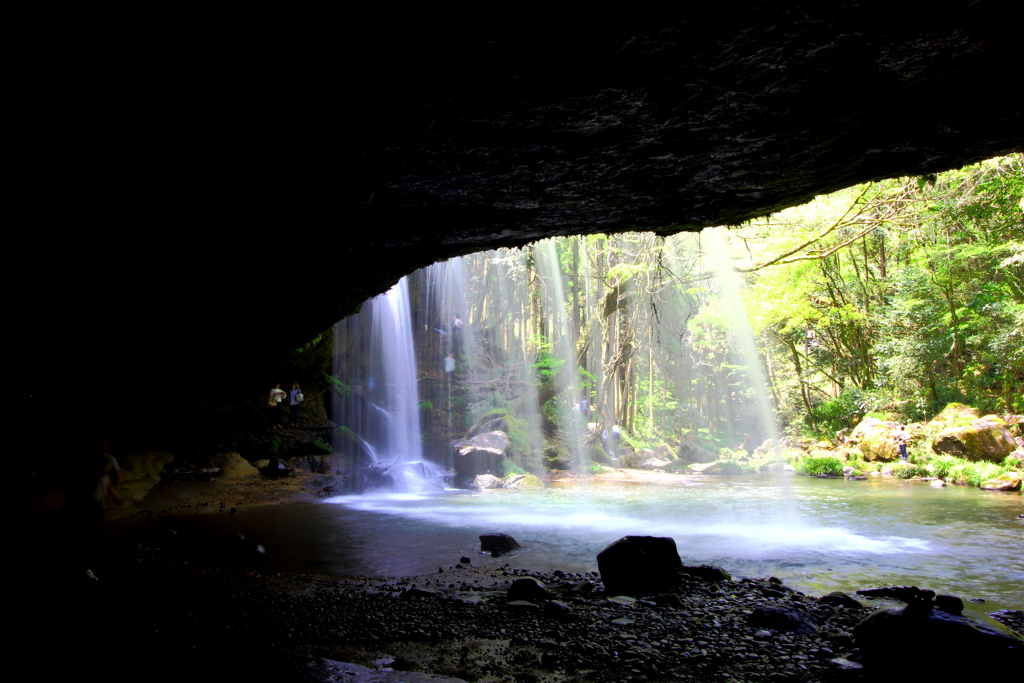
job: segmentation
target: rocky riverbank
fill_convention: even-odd
[[[795,592],[774,579],[732,579],[714,572],[690,572],[673,591],[635,597],[608,595],[599,574],[533,573],[506,565],[495,569],[475,568],[468,557],[423,576],[399,578],[353,578],[260,572],[258,549],[230,538],[218,543],[195,543],[156,524],[150,530],[130,524],[109,534],[105,554],[91,577],[59,571],[59,563],[44,562],[18,587],[34,598],[11,615],[20,628],[17,649],[47,673],[94,668],[121,671],[153,680],[174,675],[203,679],[275,676],[279,680],[330,680],[330,665],[306,666],[315,659],[348,662],[376,671],[424,672],[484,683],[503,681],[560,682],[654,680],[723,681],[878,681],[879,670],[861,669],[864,657],[853,630],[875,607],[895,604],[836,594],[818,598]],[[509,589],[526,576],[537,580],[544,588],[517,593]],[[907,652],[907,657],[929,657],[929,653]],[[1003,615],[1008,624],[1022,615]],[[891,644],[898,649],[906,633]]]

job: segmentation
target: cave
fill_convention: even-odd
[[[293,353],[409,272],[442,259],[500,246],[519,246],[550,236],[642,230],[664,235],[716,225],[735,225],[858,183],[906,175],[926,175],[1024,149],[1024,113],[1007,95],[1020,85],[1019,51],[1009,7],[995,1],[965,2],[899,17],[877,3],[811,4],[766,0],[681,12],[669,22],[610,17],[578,23],[514,19],[471,31],[451,23],[367,22],[280,59],[256,48],[246,63],[214,37],[201,41],[188,61],[160,57],[127,65],[110,86],[112,102],[132,102],[123,115],[86,133],[73,127],[52,168],[33,175],[27,196],[44,207],[24,234],[9,281],[29,290],[9,296],[9,356],[14,407],[8,411],[7,445],[32,463],[67,436],[102,431],[126,448],[195,448],[197,439],[222,438],[211,425],[231,425]],[[146,75],[146,84],[126,97],[117,87]]]
[[[10,329],[20,334],[12,384],[32,415],[60,413],[96,428],[165,439],[204,418],[199,406],[215,403],[220,416],[242,395],[259,394],[281,360],[410,271],[447,257],[559,235],[641,229],[663,234],[741,222],[853,184],[888,177],[928,174],[1022,149],[1022,109],[1001,95],[1019,81],[1010,19],[1000,2],[965,2],[910,18],[882,17],[874,4],[819,7],[770,1],[689,11],[672,22],[611,20],[575,24],[513,20],[473,33],[452,26],[367,22],[345,40],[271,65],[261,60],[237,69],[218,42],[200,43],[189,61],[124,65],[124,77],[150,76],[131,118],[98,123],[110,137],[101,152],[90,137],[67,149],[59,183],[66,195],[46,202],[54,226],[27,229],[11,282],[46,285],[11,297]],[[51,185],[40,175],[29,196],[44,198]],[[57,231],[87,218],[92,228]]]

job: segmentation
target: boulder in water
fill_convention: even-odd
[[[609,595],[639,595],[672,592],[680,586],[683,567],[674,539],[667,537],[635,536],[625,536],[606,547],[597,557],[599,571]]]
[[[494,489],[501,488],[503,484],[502,479],[492,474],[481,474],[476,477],[470,487],[473,488],[482,490],[487,489]]]
[[[496,474],[499,470],[499,464],[504,457],[509,441],[506,433],[499,431],[492,431],[476,435],[469,439],[454,440],[451,444],[455,457],[456,485],[465,486],[472,482],[479,474]]]
[[[1013,472],[1008,472],[986,481],[979,487],[984,490],[1003,491],[1014,491],[1022,489],[1022,478],[1021,474]]]
[[[502,554],[511,552],[522,547],[515,539],[509,535],[504,533],[487,533],[479,536],[481,543],[481,552],[485,552]]]
[[[543,488],[545,483],[533,474],[522,474],[520,475],[511,475],[504,483],[504,488],[510,489]]]
[[[966,425],[953,426],[943,429],[933,441],[932,450],[937,453],[949,453],[975,461],[1000,462],[1016,448],[1016,443],[1004,420],[995,415],[987,415]]]

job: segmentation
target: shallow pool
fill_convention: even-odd
[[[987,601],[974,609],[1024,608],[1024,520],[1017,518],[1024,510],[1021,496],[962,487],[932,488],[925,483],[874,477],[862,482],[796,477],[781,479],[708,478],[659,484],[592,483],[588,485],[556,483],[542,490],[343,496],[316,503],[242,509],[239,514],[203,518],[215,527],[248,534],[266,546],[268,570],[377,576],[418,575],[456,564],[465,555],[477,566],[508,564],[537,569],[596,571],[596,555],[606,545],[624,535],[672,536],[685,564],[718,564],[736,576],[778,576],[791,586],[811,594],[886,585],[910,585]],[[487,532],[509,532],[525,548],[498,560],[479,554],[478,535]]]

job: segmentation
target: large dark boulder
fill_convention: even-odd
[[[608,595],[639,595],[665,593],[676,590],[680,586],[683,567],[674,539],[668,537],[626,536],[607,546],[597,557],[599,571]]]
[[[493,554],[506,554],[522,547],[511,535],[503,533],[486,533],[479,536],[481,543],[481,552],[489,552]]]
[[[881,672],[912,672],[916,675],[933,674],[947,676],[951,674],[983,673],[991,678],[1016,672],[1018,676],[1024,666],[1024,640],[998,631],[971,617],[954,614],[920,604],[910,604],[903,608],[881,609],[865,617],[853,630],[853,636],[862,654],[864,664],[873,670]]]

